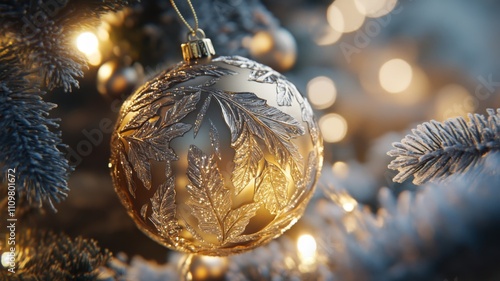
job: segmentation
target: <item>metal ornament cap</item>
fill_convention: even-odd
[[[201,29],[197,29],[194,34],[190,32],[188,35],[188,42],[181,44],[182,53],[183,55],[184,61],[188,62],[192,60],[206,58],[216,55],[215,50],[211,41],[209,38],[205,38],[205,32]]]

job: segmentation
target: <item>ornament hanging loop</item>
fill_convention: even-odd
[[[179,17],[182,21],[188,28],[189,29],[191,34],[195,35],[199,28],[198,23],[198,18],[195,10],[191,2],[191,0],[187,0],[187,2],[192,12],[194,19],[195,24],[194,28],[192,27],[191,26],[183,16],[175,3],[175,1],[174,0],[170,0],[171,4],[175,10]]]
[[[191,2],[191,0],[187,0],[194,17],[195,24],[194,28],[190,25],[182,15],[177,6],[174,0],[170,0],[173,7],[180,18],[190,31],[187,36],[188,42],[181,44],[181,47],[184,60],[187,62],[198,59],[207,58],[215,55],[215,51],[213,46],[211,40],[205,37],[205,32],[198,27],[198,18],[195,10]]]
[[[202,29],[198,28],[193,32],[188,32],[187,37],[188,41],[192,41],[205,39],[206,37],[205,33]]]

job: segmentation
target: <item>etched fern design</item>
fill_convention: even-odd
[[[138,90],[138,92],[133,95],[134,99],[128,99],[124,105],[128,110],[122,113],[122,118],[129,112],[137,111],[141,109],[165,98],[174,84],[182,83],[197,77],[204,75],[218,78],[223,76],[236,74],[232,71],[215,65],[194,64],[196,65],[184,65],[178,68],[174,71],[168,71],[164,72]]]
[[[249,77],[249,81],[256,81],[256,82],[272,84],[276,83],[277,89],[276,87],[277,97],[276,99],[279,106],[291,106],[293,98],[295,95],[294,90],[295,86],[287,80],[283,75],[269,67],[264,65],[240,56],[231,56],[229,57],[220,57],[213,60],[215,61],[219,61],[242,68],[246,68],[251,70]]]
[[[189,183],[186,188],[189,194],[189,199],[187,204],[190,208],[194,217],[198,220],[198,227],[202,233],[215,235],[219,243],[223,245],[232,241],[242,233],[259,206],[255,203],[251,203],[232,209],[231,196],[230,190],[225,188],[222,176],[217,166],[215,154],[209,156],[205,154],[193,144],[188,151],[188,174]],[[202,236],[197,233],[192,233],[196,236]],[[192,227],[191,232],[195,231]]]
[[[163,237],[171,240],[177,238],[181,228],[178,223],[176,216],[176,211],[177,207],[175,203],[175,182],[174,177],[169,177],[164,183],[160,185],[150,200],[152,213],[149,218],[160,234]],[[171,241],[175,243],[177,241]]]
[[[232,181],[237,195],[259,174],[259,165],[263,160],[264,155],[260,147],[257,142],[256,138],[252,136],[248,129],[244,129],[241,133],[239,137],[236,141],[232,142],[231,146],[235,149],[234,164],[234,170],[232,176]]]
[[[258,202],[263,202],[267,210],[272,214],[277,214],[287,206],[288,202],[288,182],[286,176],[279,167],[273,164],[268,164],[268,167],[265,167],[263,174],[259,178],[255,194],[255,200]]]
[[[292,174],[300,177],[303,164],[302,161],[302,156],[299,152],[297,146],[290,140],[305,134],[304,127],[292,117],[274,107],[267,105],[266,100],[259,98],[253,93],[242,92],[236,93],[213,91],[213,96],[218,102],[222,109],[224,118],[230,129],[232,146],[236,151],[243,149],[251,150],[249,155],[240,155],[243,157],[242,161],[235,160],[234,178],[244,173],[248,172],[247,164],[255,165],[259,160],[257,156],[261,156],[262,152],[256,151],[257,148],[255,136],[261,139],[272,154],[276,157],[276,161],[283,167],[289,164],[292,170]],[[247,180],[253,178],[257,175],[255,174],[250,177],[241,176]],[[245,141],[237,141],[242,135]],[[243,181],[241,186],[244,186],[249,182]],[[252,159],[245,159],[248,157]]]
[[[177,122],[182,119],[189,113],[194,110],[199,100],[200,96],[199,91],[185,96],[169,108],[163,117],[156,121],[146,120],[139,128],[129,135],[122,136],[129,144],[128,159],[136,172],[137,175],[144,185],[147,190],[151,188],[150,158],[157,161],[173,161],[179,159],[169,145],[170,141],[175,138],[184,135],[193,125]],[[122,130],[121,133],[128,131]]]

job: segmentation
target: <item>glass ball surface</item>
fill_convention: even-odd
[[[266,66],[245,58],[221,56],[188,62],[182,62],[158,75],[140,88],[125,101],[121,108],[112,138],[110,166],[115,189],[121,201],[139,228],[158,243],[175,250],[204,255],[223,256],[247,251],[278,237],[299,219],[313,193],[322,164],[323,145],[318,127],[309,104],[292,83],[279,73]]]

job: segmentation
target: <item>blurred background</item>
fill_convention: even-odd
[[[399,141],[418,124],[433,119],[439,121],[473,112],[484,114],[486,108],[500,108],[500,59],[500,2],[492,0],[477,1],[387,0],[323,0],[205,1],[192,1],[198,12],[201,27],[213,41],[218,54],[246,56],[272,67],[286,75],[309,100],[319,121],[325,144],[325,165],[318,193],[327,193],[332,186],[344,188],[351,195],[339,201],[347,212],[361,202],[376,210],[376,196],[380,188],[387,187],[394,193],[418,188],[409,182],[394,184],[391,179],[397,172],[386,169],[390,159],[386,154],[392,142]],[[149,0],[116,14],[107,15],[98,29],[84,30],[75,39],[75,44],[89,58],[90,64],[78,89],[69,94],[54,90],[44,98],[59,105],[50,115],[60,118],[63,141],[68,145],[67,156],[75,168],[68,183],[71,189],[68,199],[57,206],[59,212],[33,219],[36,226],[96,239],[102,247],[131,256],[137,255],[164,263],[171,252],[141,233],[122,207],[113,189],[108,167],[110,134],[121,102],[136,88],[157,72],[181,60],[180,44],[188,33],[167,1]],[[184,1],[176,1],[188,19],[190,14]],[[321,199],[311,204],[310,209],[318,205]]]

